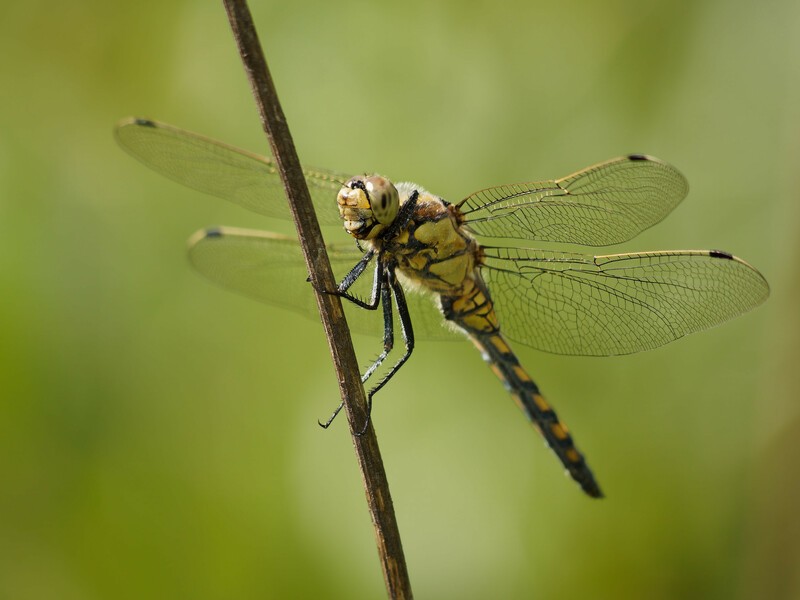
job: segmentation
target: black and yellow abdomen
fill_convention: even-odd
[[[520,364],[516,356],[500,332],[500,326],[488,291],[480,275],[476,273],[464,282],[461,295],[453,296],[441,295],[440,300],[444,316],[464,330],[497,376],[511,394],[517,404],[543,436],[547,444],[555,453],[571,476],[590,497],[602,497],[602,493],[582,454],[578,451],[568,430],[560,421],[556,413],[541,394],[539,388]]]
[[[589,496],[599,498],[603,495],[582,454],[578,451],[568,430],[560,421],[556,413],[541,394],[539,388],[519,363],[517,358],[501,334],[498,332],[483,334],[474,333],[469,336],[497,376],[504,384],[518,405],[544,437],[547,444],[555,453],[571,476]]]

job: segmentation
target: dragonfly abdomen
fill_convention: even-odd
[[[568,430],[560,421],[556,413],[543,397],[538,387],[520,364],[516,356],[498,330],[487,334],[471,333],[470,337],[489,365],[511,394],[517,404],[543,436],[547,444],[555,453],[571,476],[590,497],[602,498],[602,493],[582,454],[578,451]]]
[[[516,356],[502,335],[492,300],[485,283],[479,273],[475,272],[471,277],[465,279],[458,295],[440,295],[440,305],[444,316],[466,332],[494,372],[511,394],[517,404],[541,433],[549,447],[554,451],[571,476],[590,497],[602,497],[602,493],[582,454],[578,451],[566,427],[559,420],[558,416],[542,396],[538,387],[520,364]]]

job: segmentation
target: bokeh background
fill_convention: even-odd
[[[556,357],[521,348],[519,354],[584,448],[608,498],[590,501],[569,480],[468,342],[420,344],[413,359],[377,400],[375,416],[415,592],[419,598],[800,598],[800,404],[798,299],[800,292],[800,4],[793,1],[569,1],[561,2],[252,2],[252,9],[302,159],[311,165],[411,179],[452,200],[492,184],[561,176],[594,162],[629,152],[652,153],[678,166],[690,180],[690,197],[665,222],[615,251],[674,248],[722,248],[746,258],[768,277],[773,293],[767,304],[734,322],[641,355],[604,359]],[[331,364],[319,324],[224,291],[191,272],[185,257],[185,239],[200,226],[223,224],[288,231],[289,224],[272,222],[159,177],[123,153],[112,140],[112,125],[124,115],[150,116],[263,153],[266,145],[222,7],[219,2],[43,2],[3,2],[0,30],[0,597],[17,599],[236,598],[380,598],[384,590],[351,442],[343,420],[324,433],[316,425],[338,402]],[[379,338],[358,341],[362,363],[376,354]]]

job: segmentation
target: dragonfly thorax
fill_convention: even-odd
[[[378,175],[370,176],[356,176],[347,181],[337,195],[337,202],[340,215],[343,221],[345,230],[357,239],[372,239],[376,237],[389,225],[393,222],[397,214],[399,206],[399,196],[396,187],[387,179]]]

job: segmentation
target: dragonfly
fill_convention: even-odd
[[[557,354],[598,356],[621,355],[651,349],[739,316],[763,302],[770,295],[766,279],[744,260],[721,250],[674,250],[597,255],[529,247],[527,242],[557,243],[595,247],[624,243],[667,216],[688,194],[688,182],[676,168],[652,156],[632,154],[596,164],[560,179],[494,186],[478,191],[453,204],[409,181],[396,184],[377,174],[352,176],[323,169],[303,170],[320,223],[343,228],[356,242],[326,245],[334,271],[344,276],[334,292],[371,317],[348,319],[355,331],[383,334],[383,349],[361,377],[366,383],[394,349],[396,313],[405,350],[368,393],[368,403],[412,355],[417,333],[431,339],[467,336],[580,488],[590,497],[602,498],[601,488],[570,433],[517,358],[510,341]],[[275,160],[157,121],[131,118],[119,123],[114,133],[120,145],[148,167],[186,186],[227,200],[266,217],[291,218]],[[315,318],[313,295],[301,284],[305,267],[297,240],[288,235],[229,227],[200,230],[189,239],[189,257],[193,266],[212,281],[270,304],[283,305]],[[323,427],[328,427],[340,409],[340,405]]]

